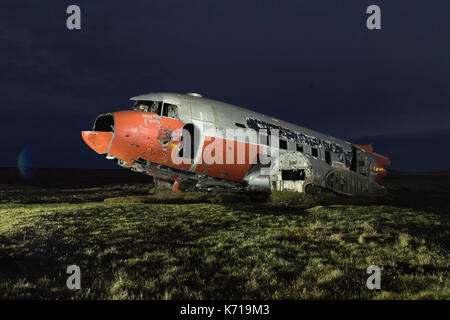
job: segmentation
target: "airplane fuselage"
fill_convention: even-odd
[[[96,119],[93,130],[82,132],[83,140],[99,154],[105,155],[107,159],[115,160],[121,166],[153,176],[157,179],[175,182],[174,189],[178,188],[181,184],[196,184],[208,186],[233,187],[251,186],[248,175],[256,168],[267,166],[274,156],[286,152],[299,152],[313,159],[322,161],[330,168],[349,170],[379,182],[386,173],[384,166],[391,164],[388,159],[374,153],[370,146],[361,146],[250,110],[202,97],[196,94],[151,93],[131,98],[135,103],[132,110],[119,111],[101,115]],[[263,156],[270,160],[262,164]]]

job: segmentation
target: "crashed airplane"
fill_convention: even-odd
[[[382,188],[378,183],[386,174],[385,167],[390,165],[389,159],[374,152],[371,146],[358,145],[262,114],[244,108],[205,98],[196,93],[181,94],[173,93],[150,93],[131,98],[134,103],[132,110],[120,111],[99,115],[95,121],[92,131],[82,131],[82,139],[95,151],[123,167],[153,176],[155,183],[169,185],[174,192],[202,188],[210,189],[215,188],[267,192],[288,190],[311,194],[319,190],[326,190],[345,195],[352,195],[376,192]]]

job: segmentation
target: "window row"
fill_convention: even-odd
[[[288,150],[288,141],[281,139],[279,139],[279,148],[282,150]],[[260,144],[270,146],[270,135],[268,136],[263,136],[262,139],[260,137]],[[325,149],[324,154],[325,162],[331,165],[331,152]],[[310,151],[311,156],[318,158],[319,158],[319,149],[311,146]],[[295,144],[295,150],[298,152],[304,152],[304,148],[302,144]]]

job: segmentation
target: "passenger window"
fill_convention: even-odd
[[[330,166],[331,164],[331,155],[330,151],[326,150],[325,153],[325,158],[326,164],[327,162]]]
[[[173,118],[179,119],[178,118],[177,106],[172,104],[164,103],[163,112],[162,116]]]
[[[318,157],[318,149],[316,148],[311,148],[311,155],[314,157]]]
[[[297,152],[303,152],[303,145],[297,144],[296,148]]]
[[[270,131],[266,130],[265,130],[258,132],[258,134],[259,144],[264,145],[270,146]]]
[[[287,150],[287,141],[280,139],[279,142],[279,147],[280,149]]]
[[[295,143],[291,141],[290,140],[287,144],[287,149],[288,151],[292,151],[296,150],[296,143]]]

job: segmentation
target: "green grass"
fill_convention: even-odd
[[[253,203],[243,194],[192,193],[182,194],[158,193],[146,196],[142,188],[112,186],[98,189],[48,190],[33,188],[23,193],[0,189],[0,299],[283,299],[450,299],[449,256],[450,223],[448,206],[443,202],[437,206],[421,205],[407,206],[407,200],[370,205],[344,204],[293,206],[270,204],[261,197]],[[385,267],[381,274],[381,290],[368,290],[366,268],[373,264]],[[66,268],[74,263],[81,268],[81,290],[68,291]],[[402,198],[404,193],[396,192]]]

